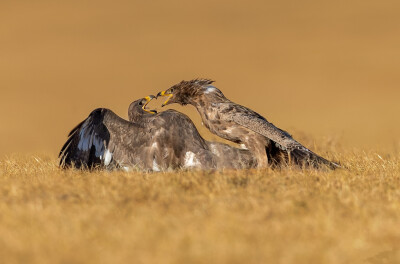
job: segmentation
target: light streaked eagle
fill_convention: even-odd
[[[265,167],[272,164],[290,163],[292,161],[301,166],[305,165],[318,168],[322,165],[333,169],[340,166],[319,156],[298,142],[287,132],[279,128],[267,121],[264,117],[250,109],[241,105],[235,103],[226,98],[221,91],[212,85],[213,81],[206,79],[196,79],[189,81],[183,81],[173,86],[165,91],[160,92],[157,96],[163,96],[168,97],[163,106],[174,103],[185,105],[190,104],[194,106],[200,114],[204,125],[213,133],[223,138],[239,144],[244,144],[257,159],[258,167]]]
[[[122,119],[110,110],[103,108],[96,109],[70,132],[69,137],[60,152],[60,168],[72,167],[81,168],[103,168],[112,169],[116,168],[135,169],[147,171],[156,171],[181,168],[211,169],[220,168],[235,168],[254,167],[256,162],[250,152],[231,147],[224,144],[207,142],[200,135],[192,122],[187,116],[172,110],[158,113],[154,110],[149,110],[146,106],[155,96],[148,96],[130,104],[128,112],[129,121]],[[227,154],[220,157],[214,153],[223,151]],[[238,164],[231,161],[237,159],[243,161]]]

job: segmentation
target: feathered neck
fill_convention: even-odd
[[[193,96],[190,97],[192,100],[191,104],[197,106],[205,106],[214,103],[218,103],[225,102],[229,101],[219,89],[211,85],[206,85],[208,86],[203,86],[199,89],[196,89],[193,95]]]

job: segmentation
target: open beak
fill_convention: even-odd
[[[168,97],[166,101],[162,104],[162,106],[163,108],[166,104],[167,106],[168,101],[170,100],[173,95],[174,94],[166,94],[166,91],[161,91],[163,92],[159,92],[157,95],[157,99],[159,96],[166,97]]]
[[[153,114],[157,114],[157,111],[155,110],[146,109],[147,104],[153,99],[156,98],[156,97],[152,95],[148,95],[150,96],[147,96],[144,98],[146,101],[147,102],[143,105],[142,109],[147,112]]]

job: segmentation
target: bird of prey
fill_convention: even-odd
[[[191,120],[186,116],[175,111],[167,111],[160,113],[154,110],[147,109],[147,105],[155,96],[148,96],[130,104],[128,112],[129,121],[122,119],[110,110],[103,108],[96,109],[70,132],[69,137],[60,152],[60,168],[66,168],[71,167],[92,169],[97,168],[115,169],[113,168],[135,169],[145,171],[157,171],[180,168],[187,169],[192,168],[196,169],[237,168],[238,164],[232,164],[232,160],[226,161],[214,154],[215,151],[225,150],[230,147],[223,144],[207,142],[200,135]],[[256,163],[252,155],[247,151],[232,148],[226,157],[230,156],[242,160],[243,166],[254,167]]]
[[[236,169],[255,168],[257,165],[257,161],[250,151],[244,149],[240,149],[223,143],[206,141],[199,133],[191,119],[186,115],[173,109],[152,115],[146,114],[142,111],[129,111],[129,118],[131,122],[140,123],[147,127],[150,123],[157,130],[156,134],[158,135],[165,132],[165,136],[172,146],[180,146],[183,142],[188,148],[190,145],[194,145],[201,149],[206,149],[202,154],[204,157],[199,160],[198,154],[191,154],[195,161],[205,160],[207,156],[214,161],[217,169]],[[196,149],[194,146],[190,149]],[[185,138],[184,142],[181,141]]]
[[[265,167],[272,164],[292,163],[292,161],[301,166],[321,167],[321,164],[333,169],[339,166],[319,156],[298,142],[287,132],[279,128],[267,121],[264,117],[252,110],[244,106],[235,103],[226,98],[222,92],[212,84],[214,81],[206,79],[197,79],[189,81],[183,81],[171,87],[165,91],[159,92],[157,96],[168,97],[163,106],[174,103],[182,105],[190,104],[194,106],[201,116],[203,124],[213,133],[220,137],[245,146],[257,159],[258,167]]]

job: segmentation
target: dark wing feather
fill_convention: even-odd
[[[69,138],[63,146],[59,154],[61,168],[75,167],[78,168],[84,167],[91,168],[102,165],[104,159],[104,155],[110,139],[110,134],[103,121],[105,113],[110,110],[104,109],[96,109],[83,121],[74,128],[69,134]]]
[[[319,164],[323,164],[333,169],[340,167],[338,164],[329,161],[312,152],[312,151],[308,149],[292,138],[290,134],[285,131],[278,128],[274,125],[261,116],[255,113],[255,115],[251,115],[240,113],[238,113],[232,116],[232,120],[236,123],[268,138],[274,142],[280,149],[285,150],[289,152],[293,158],[296,164],[302,165],[304,164],[309,166],[318,167]]]

